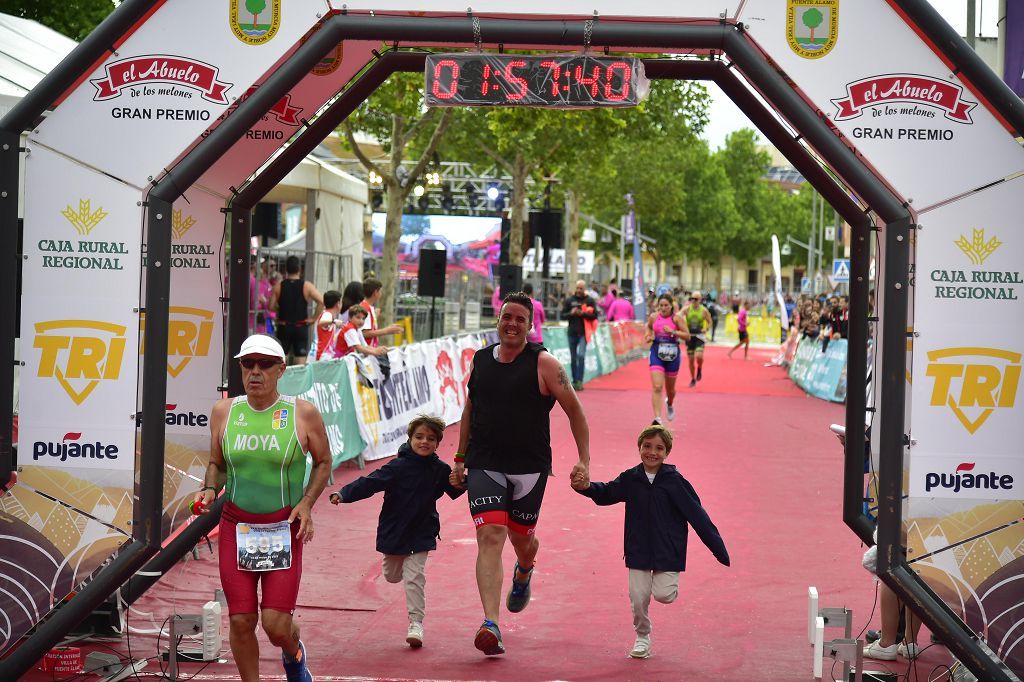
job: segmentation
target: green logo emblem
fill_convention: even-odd
[[[827,55],[838,42],[838,8],[839,0],[787,0],[786,32],[788,44],[796,54],[806,59],[816,59]]]
[[[237,38],[248,45],[259,45],[269,42],[276,34],[280,27],[281,0],[230,0],[230,22],[232,31]]]

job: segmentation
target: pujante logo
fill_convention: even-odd
[[[963,489],[1013,490],[1014,477],[1010,474],[998,473],[993,470],[987,472],[972,473],[976,466],[975,462],[963,462],[958,464],[952,474],[930,472],[926,472],[925,492],[930,492],[935,488],[939,487],[947,489],[954,493],[958,493]]]
[[[45,378],[55,378],[76,405],[81,405],[101,381],[116,381],[120,374],[126,341],[126,326],[94,320],[53,320],[35,324],[35,335],[33,347],[41,350],[37,376]]]
[[[219,68],[191,58],[173,55],[142,55],[105,64],[105,76],[90,81],[97,89],[93,101],[103,101],[120,97],[124,88],[139,88],[134,93],[139,95],[182,96],[191,97],[191,93],[176,86],[181,86],[198,91],[204,100],[225,105],[229,103],[225,93],[233,84],[218,80]],[[151,85],[163,85],[171,87],[147,87]]]
[[[907,104],[913,106],[885,107],[884,114],[922,115],[929,110],[920,107],[929,107],[943,112],[945,118],[962,124],[974,124],[969,112],[978,104],[962,98],[964,88],[953,83],[923,75],[901,73],[873,76],[846,85],[847,96],[831,100],[838,110],[834,117],[837,122],[860,117],[865,109],[891,104]]]
[[[91,200],[87,199],[79,199],[79,207],[77,212],[68,204],[61,214],[72,224],[80,236],[88,236],[91,232],[108,214],[102,207],[98,207],[95,211],[91,211]]]
[[[965,235],[961,235],[955,243],[956,246],[967,255],[971,263],[979,266],[1003,244],[998,238],[994,237],[986,241],[984,228],[972,230],[972,238],[969,242]]]
[[[68,458],[97,459],[118,459],[118,446],[99,441],[79,443],[83,432],[67,432],[60,441],[38,441],[33,444],[33,462],[45,457],[57,459],[61,462],[65,462]],[[46,464],[53,460],[43,460]]]
[[[1013,408],[1021,374],[1021,353],[992,348],[976,347],[960,347],[928,351],[928,363],[925,375],[933,378],[933,388],[930,400],[931,407],[948,406],[962,425],[970,434],[974,434],[986,421],[996,409]]]
[[[838,8],[839,0],[787,0],[786,31],[787,42],[796,54],[806,59],[816,59],[827,55],[836,45],[838,38]]]
[[[268,42],[274,38],[280,27],[281,15],[281,0],[255,0],[229,0],[231,29],[236,37],[243,42],[250,45],[260,45]]]
[[[172,377],[178,377],[194,357],[205,357],[209,354],[213,332],[213,324],[214,312],[209,310],[180,306],[169,306],[168,351],[167,372]],[[144,312],[141,316],[140,326],[142,337],[140,345],[140,355],[144,355],[146,320]]]

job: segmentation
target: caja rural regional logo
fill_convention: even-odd
[[[955,244],[969,259],[972,264],[979,266],[1001,246],[1002,242],[996,237],[992,237],[986,241],[985,236],[985,229],[972,229],[972,239],[969,241],[965,235],[961,235]]]
[[[269,42],[276,34],[280,28],[281,16],[281,0],[234,0],[229,0],[229,20],[233,34],[244,43],[251,45],[259,45]]]
[[[167,371],[170,376],[178,377],[194,357],[205,357],[209,354],[213,332],[214,311],[182,306],[169,306],[168,351]],[[140,355],[144,355],[146,320],[144,312],[140,322],[142,334],[142,340],[140,344]]]
[[[35,324],[35,337],[32,346],[41,351],[37,376],[44,378],[54,378],[76,405],[82,404],[101,381],[117,381],[120,375],[126,341],[126,326],[94,320],[53,320]]]
[[[925,374],[933,379],[933,387],[929,404],[935,407],[948,406],[961,424],[970,434],[974,434],[997,409],[1014,408],[1021,371],[1021,353],[992,348],[976,347],[959,347],[927,351],[928,363]]]
[[[839,0],[787,0],[786,29],[786,38],[792,50],[799,56],[809,59],[816,59],[827,55],[836,45],[838,38],[838,8]]]
[[[108,214],[102,207],[98,207],[94,212],[91,208],[91,200],[87,199],[79,199],[79,209],[76,211],[68,204],[61,214],[70,222],[80,236],[88,236],[91,232]]]

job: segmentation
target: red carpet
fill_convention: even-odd
[[[696,681],[811,680],[811,654],[806,637],[806,592],[809,585],[818,587],[822,605],[853,608],[855,634],[867,625],[874,596],[873,579],[859,566],[863,548],[841,521],[841,450],[827,425],[843,421],[842,406],[806,397],[787,380],[782,369],[762,367],[769,351],[751,351],[751,360],[727,359],[723,348],[711,347],[703,382],[689,390],[687,370],[683,369],[676,421],[669,423],[677,438],[669,459],[690,479],[724,538],[732,559],[732,568],[721,567],[691,532],[688,569],[681,578],[679,599],[671,605],[652,604],[652,659],[630,660],[626,655],[634,639],[622,553],[623,507],[599,507],[570,490],[566,475],[576,456],[567,421],[558,408],[551,414],[556,477],[550,481],[538,531],[541,546],[531,605],[521,615],[501,614],[507,654],[487,659],[471,646],[482,616],[474,579],[475,541],[465,499],[440,501],[443,540],[428,562],[426,637],[422,650],[411,650],[404,642],[406,619],[403,588],[384,582],[373,539],[382,497],[335,508],[323,497],[316,507],[317,536],[308,549],[297,617],[316,679],[487,680],[688,680]],[[638,461],[634,437],[650,420],[650,390],[645,360],[588,384],[581,396],[591,428],[592,480],[608,480]],[[215,559],[204,546],[197,561],[190,558],[131,610],[131,628],[156,629],[171,612],[196,613],[217,587]],[[263,679],[284,679],[277,654],[261,632]],[[918,660],[919,680],[949,657],[941,647],[933,647]],[[131,634],[131,652],[137,659],[156,653],[156,636]],[[195,679],[238,679],[231,661],[204,668]],[[440,453],[448,460],[456,447],[457,426],[449,429]],[[902,660],[868,666],[907,673],[907,662]],[[361,473],[342,467],[333,490]],[[193,675],[201,666],[186,663],[182,674]],[[510,571],[513,559],[510,549],[504,554]],[[125,641],[112,646],[127,653]],[[925,630],[918,643],[929,643]]]

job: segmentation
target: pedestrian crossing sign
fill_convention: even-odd
[[[832,278],[834,283],[849,283],[850,279],[850,259],[834,259],[833,264],[833,273]]]

